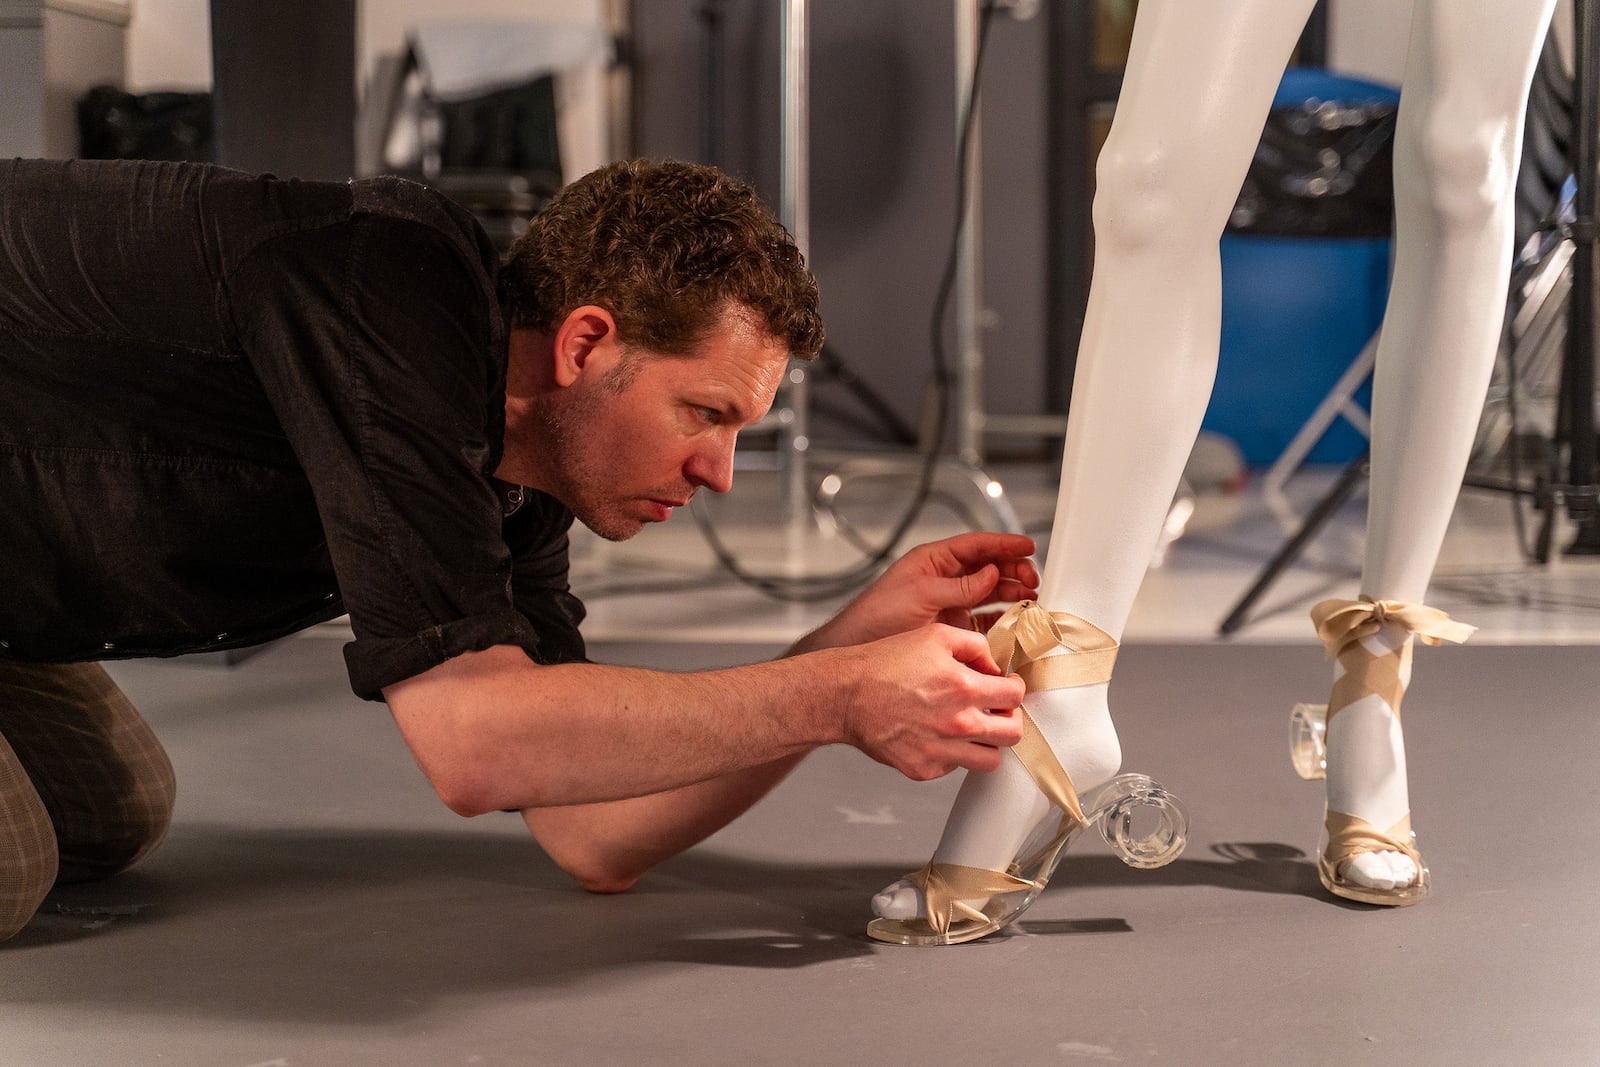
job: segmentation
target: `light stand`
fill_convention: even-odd
[[[801,254],[810,261],[809,144],[809,21],[808,0],[783,0],[781,10],[781,81],[782,115],[780,141],[780,219],[789,230]],[[791,361],[785,380],[779,414],[779,464],[784,486],[784,516],[792,531],[806,521],[808,510],[809,393],[807,367],[798,361]]]

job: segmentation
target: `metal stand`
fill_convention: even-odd
[[[1600,141],[1594,124],[1600,120],[1600,25],[1596,24],[1597,0],[1574,0],[1575,49],[1574,77],[1577,106],[1574,156],[1575,218],[1563,233],[1563,247],[1551,255],[1565,255],[1570,247],[1567,333],[1550,476],[1531,489],[1501,481],[1467,478],[1464,486],[1530,495],[1545,514],[1539,537],[1538,563],[1547,562],[1557,508],[1564,500],[1569,519],[1576,525],[1576,536],[1566,551],[1573,555],[1600,554],[1600,489],[1596,483],[1595,373],[1596,335],[1596,246],[1600,236],[1597,208],[1600,180]],[[1368,453],[1350,464],[1327,494],[1315,505],[1299,529],[1260,572],[1256,580],[1219,626],[1219,635],[1227,636],[1242,627],[1252,606],[1366,478],[1370,469]],[[1559,466],[1563,444],[1569,459],[1564,479]]]
[[[808,0],[783,0],[781,38],[782,115],[780,141],[780,218],[791,233],[800,252],[809,260],[809,45]],[[780,410],[776,413],[779,430],[779,465],[784,487],[784,516],[793,529],[804,521],[808,512],[807,453],[810,447],[808,381],[806,365],[792,360],[781,395]]]

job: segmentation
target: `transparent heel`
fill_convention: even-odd
[[[1186,846],[1188,822],[1186,810],[1179,800],[1146,775],[1125,774],[1090,794],[1090,820],[1097,825],[1102,836],[1127,866],[1142,869],[1155,869],[1169,864],[1179,856]]]
[[[1032,905],[1051,878],[1072,837],[1084,825],[1094,825],[1123,862],[1134,868],[1151,869],[1169,864],[1181,854],[1186,844],[1188,820],[1183,804],[1150,778],[1141,774],[1123,774],[1081,797],[1086,824],[1063,818],[1059,809],[1053,809],[1031,832],[1006,872],[983,871],[973,868],[934,863],[907,877],[921,889],[929,913],[947,912],[950,918],[942,924],[927,918],[872,920],[867,926],[869,937],[889,943],[921,946],[960,944],[996,933],[1018,919]]]
[[[1302,779],[1310,781],[1324,779],[1326,775],[1326,731],[1327,705],[1299,703],[1291,711],[1289,726],[1290,757],[1295,771]]]

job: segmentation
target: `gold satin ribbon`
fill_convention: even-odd
[[[1386,625],[1393,624],[1418,637],[1426,644],[1436,646],[1442,642],[1463,643],[1475,632],[1476,627],[1452,620],[1445,612],[1423,605],[1362,597],[1355,601],[1331,599],[1322,601],[1313,607],[1311,614],[1318,635],[1325,643],[1331,656],[1348,644],[1376,634]]]
[[[1002,672],[1014,673],[1025,681],[1028,693],[1105,683],[1110,680],[1119,645],[1110,635],[1082,619],[1064,612],[1050,612],[1034,601],[1022,601],[1009,608],[990,628],[987,635],[992,655]],[[1049,651],[1063,646],[1075,654],[1046,657]]]
[[[1329,839],[1322,861],[1335,880],[1342,881],[1345,869],[1356,856],[1372,852],[1391,851],[1405,854],[1415,865],[1419,878],[1423,867],[1421,856],[1413,843],[1409,812],[1387,830],[1381,830],[1361,818],[1345,813],[1329,810],[1326,814],[1325,822]]]
[[[1371,693],[1381,697],[1398,720],[1404,692],[1403,678],[1412,653],[1412,643],[1406,642],[1397,650],[1376,658],[1359,642],[1391,624],[1429,645],[1465,642],[1477,628],[1451,619],[1446,613],[1426,606],[1364,597],[1355,601],[1330,599],[1320,602],[1311,611],[1312,620],[1330,655],[1336,657],[1345,671],[1334,685],[1326,713],[1329,720],[1345,707]]]
[[[1014,604],[987,630],[991,654],[1001,671],[1023,677],[1028,693],[1104,683],[1110,679],[1118,645],[1109,634],[1069,613],[1051,613],[1032,600]],[[1032,888],[1033,882],[1001,872],[933,861],[906,877],[924,893],[928,923],[943,935],[956,915],[974,921],[988,921],[989,917],[964,901]],[[1063,813],[1057,833],[1046,846],[1016,866],[1023,871],[1050,853],[1078,828],[1087,825],[1074,785],[1024,704],[1021,708],[1023,738],[1011,749],[1042,793]],[[1071,654],[1044,657],[1059,646],[1069,649]]]
[[[1330,655],[1337,658],[1344,672],[1334,684],[1326,713],[1328,722],[1342,709],[1370,694],[1379,695],[1399,722],[1404,690],[1403,680],[1412,655],[1412,642],[1406,641],[1395,651],[1376,657],[1360,642],[1392,625],[1432,646],[1466,641],[1477,628],[1453,620],[1439,609],[1364,596],[1355,601],[1331,599],[1320,602],[1312,609],[1311,618]],[[1358,817],[1329,809],[1325,818],[1329,841],[1320,862],[1333,881],[1343,881],[1344,870],[1357,855],[1388,850],[1405,855],[1414,863],[1419,877],[1424,865],[1412,841],[1409,812],[1386,831]]]
[[[988,920],[988,915],[964,902],[968,899],[986,898],[1032,888],[1032,882],[1001,872],[961,865],[930,862],[922,868],[908,875],[907,880],[919,887],[925,897],[928,922],[941,935],[947,933],[952,919],[957,915],[964,919],[983,922]]]

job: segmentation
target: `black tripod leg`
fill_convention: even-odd
[[[1220,625],[1218,635],[1227,636],[1241,628],[1249,611],[1285,568],[1296,559],[1305,546],[1325,525],[1354,492],[1357,487],[1368,475],[1369,452],[1364,452],[1347,466],[1334,485],[1315,506],[1294,535],[1263,568],[1255,582]]]

